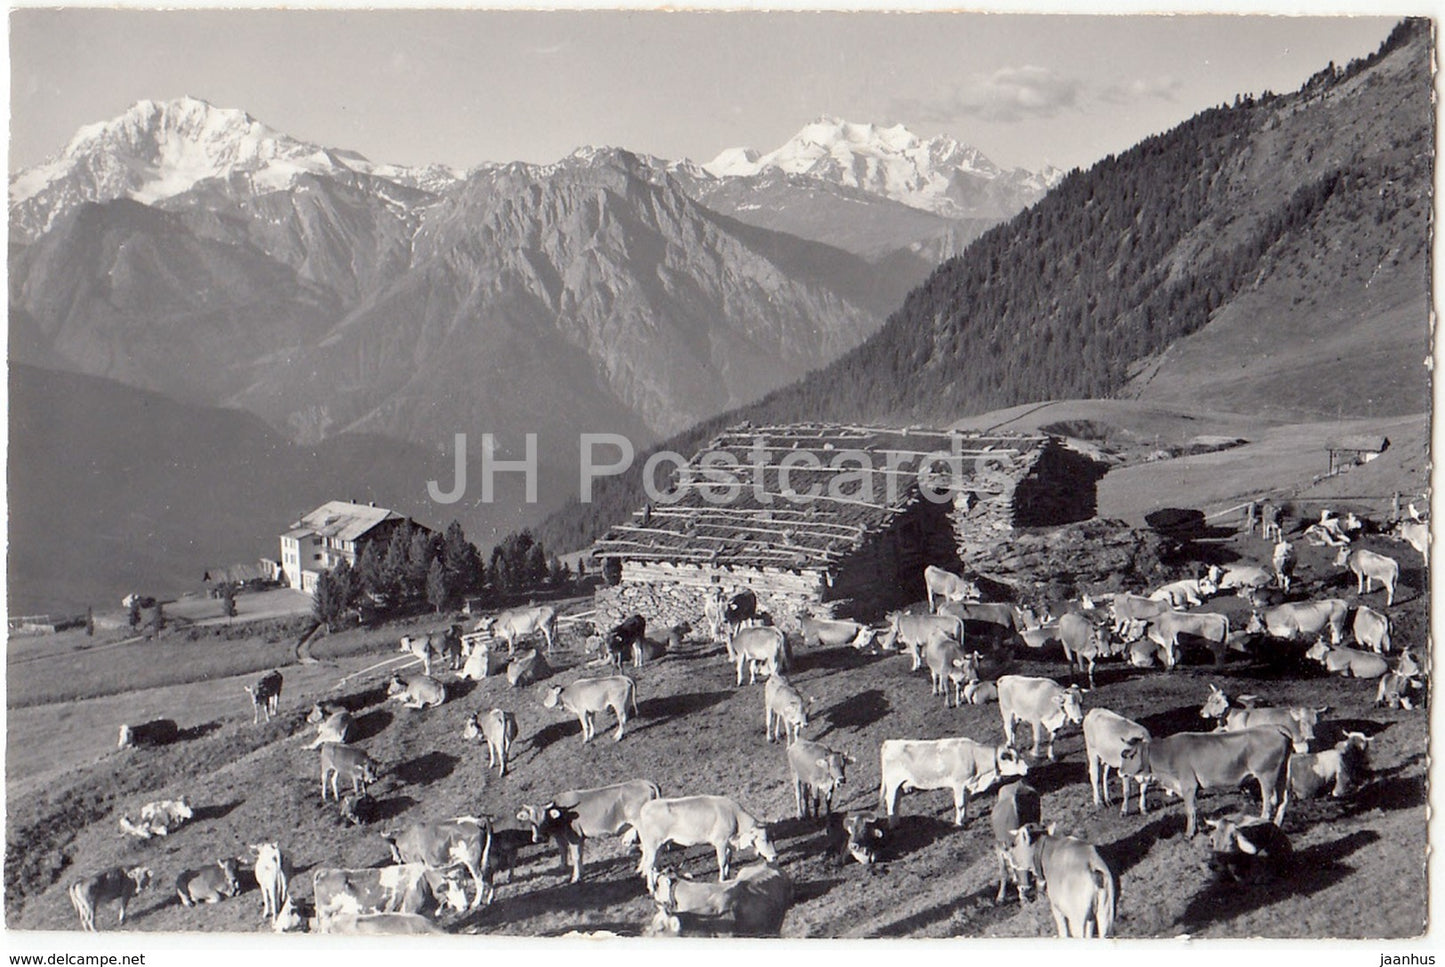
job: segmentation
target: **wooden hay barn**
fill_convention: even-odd
[[[1326,447],[1329,459],[1329,473],[1333,474],[1350,466],[1367,463],[1375,459],[1389,447],[1389,438],[1380,435],[1356,434],[1333,439],[1326,441]]]
[[[1100,466],[1047,435],[983,434],[915,428],[858,427],[813,423],[766,427],[736,426],[721,433],[675,473],[671,489],[605,534],[591,549],[610,581],[596,595],[598,626],[610,626],[637,612],[657,631],[683,620],[703,627],[703,600],[713,586],[729,594],[749,588],[781,627],[793,628],[800,612],[876,618],[883,610],[923,598],[922,570],[928,563],[963,572],[971,560],[994,551],[1018,527],[1054,526],[1094,517]]]

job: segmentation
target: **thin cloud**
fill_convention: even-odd
[[[988,76],[977,76],[943,98],[932,102],[912,101],[896,104],[894,114],[924,121],[942,122],[971,118],[1004,123],[1051,117],[1076,106],[1082,85],[1078,80],[1064,76],[1048,68],[1028,65],[1001,69]]]
[[[1116,104],[1127,103],[1149,99],[1175,101],[1183,86],[1182,81],[1176,77],[1166,75],[1153,78],[1137,78],[1125,84],[1110,84],[1100,90],[1099,95],[1102,100]]]

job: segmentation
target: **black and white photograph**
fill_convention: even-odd
[[[1362,967],[1430,963],[1431,469],[1437,21],[1419,11],[1147,14],[857,9],[181,8],[20,6],[9,10],[4,932],[17,952],[213,950],[239,940],[288,964],[326,954],[309,935],[486,935],[493,946],[425,939],[420,952],[548,951],[536,938],[607,938],[584,956],[661,958],[754,950],[720,939],[963,939],[1020,951],[1019,939],[1197,940],[1184,953],[1215,962],[1231,939],[1282,938],[1299,958],[1346,938]],[[418,952],[411,939],[337,949],[371,964]],[[850,946],[851,959],[925,947]],[[837,950],[791,943],[766,955]]]

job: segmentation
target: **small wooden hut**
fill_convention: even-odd
[[[922,569],[930,563],[958,571],[975,555],[1006,540],[1015,527],[1064,524],[1094,516],[1098,466],[1045,435],[980,434],[917,428],[860,427],[810,423],[768,427],[736,426],[721,433],[675,473],[671,488],[598,539],[591,550],[611,582],[597,593],[598,623],[603,626],[640,612],[655,629],[685,620],[699,626],[705,597],[714,586],[729,594],[750,588],[780,626],[791,627],[801,612],[874,617],[884,609],[923,597]]]
[[[1329,474],[1334,474],[1348,467],[1367,463],[1375,459],[1389,447],[1389,438],[1381,435],[1355,434],[1327,440],[1325,444],[1329,460]]]

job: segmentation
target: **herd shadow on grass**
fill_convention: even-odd
[[[376,709],[354,717],[349,739],[353,743],[366,740],[379,734],[389,726],[394,719],[393,713],[386,709]]]
[[[409,785],[425,786],[451,775],[459,760],[457,756],[439,751],[433,751],[395,765],[390,771],[393,776]]]
[[[815,738],[819,740],[835,730],[848,729],[862,730],[878,722],[890,712],[890,705],[883,690],[874,688],[863,691],[840,700],[819,713],[819,718],[825,719],[828,724]]]
[[[1229,922],[1240,916],[1293,897],[1308,897],[1338,882],[1355,870],[1342,859],[1381,839],[1379,834],[1369,830],[1357,830],[1338,839],[1295,852],[1290,868],[1278,882],[1251,887],[1213,879],[1191,899],[1181,917],[1180,926],[1190,932],[1196,932],[1213,924]]]

